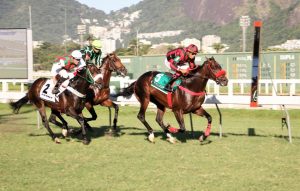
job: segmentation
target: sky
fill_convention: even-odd
[[[103,10],[104,12],[108,14],[109,13],[113,10],[114,11],[121,9],[125,7],[128,7],[134,4],[136,4],[143,0],[77,0],[77,1],[90,7],[97,8],[95,9]]]

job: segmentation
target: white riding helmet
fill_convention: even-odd
[[[71,54],[72,57],[76,59],[81,59],[82,57],[82,53],[78,50],[74,50]]]

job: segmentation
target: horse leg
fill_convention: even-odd
[[[90,131],[93,132],[93,131],[92,127],[88,124],[88,121],[92,121],[97,119],[97,115],[93,106],[91,103],[87,102],[85,105],[86,109],[88,110],[92,117],[90,118],[84,118],[85,127]]]
[[[108,99],[101,103],[102,106],[105,106],[110,108],[113,107],[115,111],[115,113],[113,123],[113,129],[110,130],[111,133],[114,134],[117,132],[117,126],[118,118],[119,106],[112,101],[113,100]]]
[[[163,117],[165,113],[165,107],[157,102],[152,101],[157,105],[157,110],[156,121],[160,126],[163,130],[165,134],[166,132],[167,140],[171,143],[176,143],[176,141],[174,137],[172,137],[172,136],[169,130],[168,131],[168,126],[165,126],[163,122]]]
[[[59,139],[57,138],[51,129],[49,125],[49,124],[46,114],[45,106],[42,104],[39,108],[38,106],[38,110],[42,119],[43,124],[45,128],[46,128],[50,135],[50,136],[55,143],[61,143]]]
[[[53,124],[62,128],[63,126],[64,125],[56,120],[56,116],[53,112],[53,110],[51,110],[51,113],[49,118],[48,121]]]
[[[194,112],[197,115],[201,116],[205,116],[208,122],[205,132],[203,133],[202,134],[199,138],[200,143],[201,142],[205,140],[210,134],[211,128],[212,118],[210,114],[205,111],[201,106],[199,109]]]
[[[154,143],[154,135],[153,130],[148,123],[145,118],[145,113],[149,103],[149,98],[141,98],[143,99],[139,99],[141,104],[141,106],[138,114],[137,117],[144,125],[147,129],[149,134],[148,139],[150,142]]]
[[[59,118],[62,123],[61,129],[62,127],[62,133],[64,137],[67,137],[69,131],[68,124],[57,110],[52,110],[52,113],[50,114],[53,114]],[[57,123],[59,123],[58,121]]]
[[[186,142],[186,135],[187,137],[186,132],[186,130],[184,121],[183,112],[182,110],[177,110],[172,112],[174,113],[174,114],[178,123],[180,128],[179,129],[178,131],[181,133],[184,133],[185,134],[183,142]]]
[[[91,140],[87,137],[87,135],[85,127],[85,121],[82,113],[77,113],[73,108],[71,109],[66,113],[73,118],[75,118],[77,120],[81,127],[82,136],[83,140],[82,139],[83,144],[87,145],[89,144]]]

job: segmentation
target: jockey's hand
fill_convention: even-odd
[[[190,71],[187,69],[180,69],[179,71],[184,75],[188,73]]]

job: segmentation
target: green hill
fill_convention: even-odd
[[[154,42],[176,42],[188,38],[196,38],[201,39],[204,35],[213,34],[220,36],[222,38],[222,42],[231,46],[230,51],[241,51],[241,45],[242,31],[239,25],[239,18],[243,15],[249,15],[251,18],[251,23],[258,19],[263,21],[262,38],[262,46],[265,47],[282,43],[288,39],[295,39],[300,38],[300,0],[233,0],[229,1],[215,0],[144,0],[137,4],[130,7],[106,14],[102,11],[87,7],[74,0],[54,0],[50,1],[46,0],[12,0],[8,1],[0,1],[0,28],[29,28],[29,14],[28,7],[30,4],[32,11],[32,17],[33,39],[57,43],[61,43],[65,32],[65,22],[68,35],[73,38],[78,38],[77,31],[77,25],[81,24],[81,18],[91,19],[89,20],[97,19],[98,26],[110,27],[107,20],[117,23],[117,21],[123,20],[125,14],[141,10],[139,17],[128,27],[130,32],[122,35],[126,46],[135,37],[137,28],[141,33],[156,32],[174,30],[184,30],[185,32],[180,35],[175,37],[161,38],[154,39]],[[249,27],[247,35],[248,49],[249,51],[252,47],[253,27]]]

